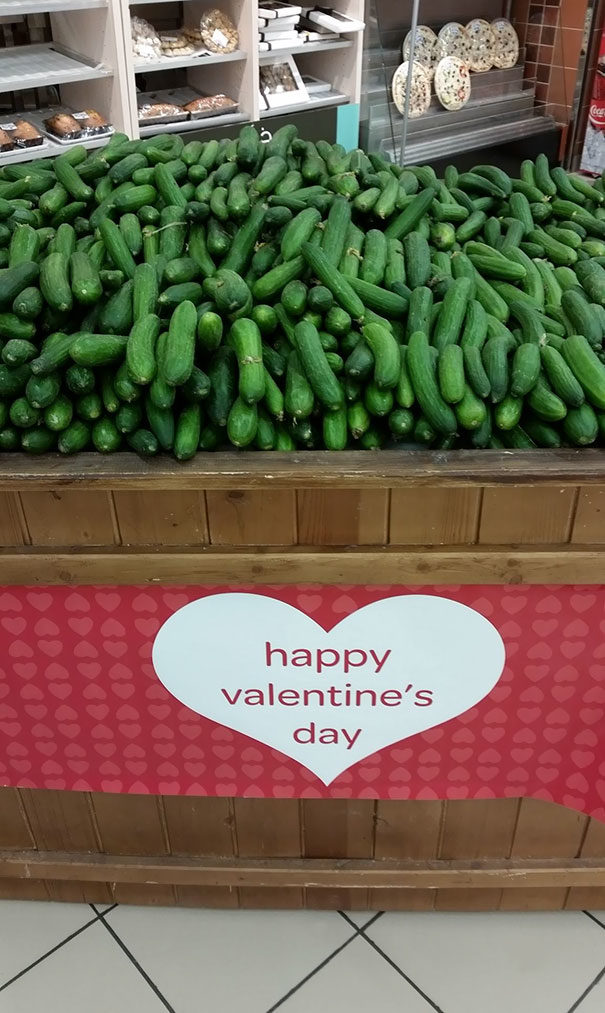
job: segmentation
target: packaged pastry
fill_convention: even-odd
[[[437,41],[435,45],[435,58],[437,62],[447,56],[454,56],[468,63],[470,54],[471,44],[470,37],[464,26],[456,22],[450,22],[442,27],[437,37]]]
[[[232,112],[238,109],[238,103],[224,94],[218,94],[211,96],[201,96],[185,104],[182,108],[188,112],[192,118],[198,118]]]
[[[11,136],[3,126],[0,126],[0,152],[5,152],[14,150],[15,145]],[[11,126],[14,124],[8,124]]]
[[[147,123],[166,122],[187,119],[187,113],[181,106],[166,102],[145,102],[138,107],[138,118],[140,123]]]
[[[82,129],[80,125],[73,115],[66,113],[58,113],[44,120],[44,124],[48,131],[61,139],[66,140],[76,139],[82,134]]]
[[[32,123],[22,119],[18,119],[15,124],[15,129],[12,135],[13,139],[17,146],[25,148],[34,147],[43,144],[43,136]]]
[[[426,113],[430,105],[431,99],[431,87],[429,74],[424,66],[415,60],[412,64],[412,72],[409,109],[409,118],[416,118]],[[392,82],[392,92],[393,100],[399,112],[404,115],[409,72],[409,61],[405,61],[396,69]]]
[[[178,57],[192,55],[195,51],[195,47],[183,31],[178,33],[161,33],[160,39],[163,56],[172,57]]]
[[[239,37],[237,29],[231,19],[223,12],[216,8],[204,12],[200,19],[200,31],[202,44],[210,53],[229,53],[235,51],[239,44]]]
[[[494,46],[493,55],[494,65],[501,69],[509,69],[516,65],[519,55],[519,38],[514,28],[510,22],[503,18],[493,20],[491,27],[494,38]]]
[[[162,50],[159,35],[153,26],[144,19],[136,16],[131,16],[131,31],[133,55],[136,59],[143,60],[155,60],[161,58],[162,54]]]
[[[437,41],[437,37],[430,27],[423,25],[418,25],[416,31],[413,60],[423,65],[429,73],[431,80],[433,78],[436,64],[435,55],[435,46]],[[411,32],[408,32],[404,40],[402,51],[403,60],[406,61],[410,59],[411,37]]]
[[[87,109],[82,111],[73,113],[73,117],[78,123],[82,131],[90,135],[99,135],[109,133],[111,129],[110,125],[104,117],[95,110]]]
[[[464,107],[471,97],[471,82],[469,66],[457,57],[450,56],[442,59],[437,66],[435,76],[435,92],[442,106],[449,111],[456,111]]]
[[[470,39],[469,65],[471,70],[477,72],[485,72],[492,68],[494,61],[494,50],[495,40],[491,25],[483,19],[477,18],[470,21],[465,27]]]

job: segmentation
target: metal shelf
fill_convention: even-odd
[[[338,92],[331,91],[305,101],[285,106],[268,109],[261,109],[260,114],[261,119],[264,118],[273,117],[316,109],[347,104],[351,101],[348,97]]]
[[[62,145],[45,136],[45,141],[43,145],[27,149],[17,149],[11,152],[0,154],[0,168],[7,165],[47,158],[52,158],[64,153],[69,149],[66,145]],[[99,147],[107,143],[109,138],[105,135],[86,139],[81,139],[77,142],[87,148]]]
[[[54,13],[62,11],[71,11],[104,8],[108,7],[108,0],[0,0],[0,17],[6,17],[19,16],[40,13]]]
[[[63,50],[54,43],[21,46],[3,50],[0,66],[0,93],[39,88],[112,76],[113,71],[102,65],[94,66],[87,62],[84,57]]]
[[[240,49],[228,54],[192,55],[180,58],[166,58],[158,60],[134,62],[134,70],[136,74],[146,73],[189,67],[197,67],[246,60],[247,54]]]
[[[292,47],[259,53],[259,61],[261,65],[274,63],[281,58],[293,55],[302,55],[314,53],[331,51],[339,49],[350,48],[353,44],[351,40],[344,39],[336,41],[304,43],[292,46]]]
[[[166,133],[182,133],[205,129],[213,127],[218,128],[237,123],[249,122],[250,118],[248,114],[241,112],[227,114],[200,119],[161,124],[140,125],[141,138]]]

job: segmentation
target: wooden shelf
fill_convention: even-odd
[[[353,42],[347,39],[342,39],[329,42],[316,42],[296,45],[291,47],[272,51],[259,53],[259,62],[261,65],[270,63],[274,63],[277,59],[293,55],[308,55],[314,53],[323,53],[336,50],[350,48],[353,46]]]
[[[166,58],[155,61],[142,61],[134,63],[134,70],[136,74],[155,72],[188,67],[200,68],[205,66],[242,61],[246,59],[246,53],[237,49],[232,53],[226,54],[192,55],[184,57]]]

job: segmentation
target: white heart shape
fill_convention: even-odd
[[[328,632],[294,606],[260,594],[220,593],[191,602],[174,613],[159,630],[153,646],[153,663],[158,677],[171,694],[193,711],[257,740],[297,760],[328,784],[354,763],[387,746],[442,723],[470,709],[492,690],[503,670],[506,652],[500,634],[486,618],[467,606],[443,597],[410,594],[377,601],[350,614]],[[291,664],[308,660],[309,651],[312,665]]]

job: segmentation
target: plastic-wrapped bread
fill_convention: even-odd
[[[18,119],[15,124],[15,129],[13,133],[13,139],[17,146],[27,148],[37,146],[43,143],[43,138],[37,128],[27,121],[22,119]]]
[[[494,38],[494,65],[501,69],[506,69],[511,68],[516,65],[519,55],[519,38],[512,24],[503,17],[492,22],[491,27]]]
[[[15,146],[11,137],[4,129],[0,128],[0,152],[12,151]]]
[[[58,113],[44,121],[45,125],[50,132],[63,139],[70,139],[79,137],[82,132],[82,128],[76,119],[71,115],[67,113]]]
[[[133,55],[137,58],[143,60],[153,60],[161,58],[162,54],[162,49],[160,39],[158,33],[152,25],[144,19],[136,16],[131,16],[131,31]]]
[[[423,25],[417,25],[414,48],[413,60],[423,65],[429,74],[431,81],[434,75],[436,64],[435,46],[437,41],[437,37],[430,27]],[[411,39],[411,32],[408,32],[404,40],[402,50],[403,61],[407,61],[410,57]]]
[[[236,27],[227,14],[216,8],[202,13],[200,20],[200,30],[202,45],[212,53],[229,53],[235,51],[239,44],[239,35]]]

